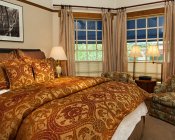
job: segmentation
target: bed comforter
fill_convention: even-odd
[[[0,139],[3,140],[13,139],[28,140],[39,140],[43,139],[58,140],[81,140],[85,139],[100,140],[106,140],[111,138],[117,127],[123,118],[132,111],[149,96],[145,91],[133,84],[129,84],[112,81],[100,77],[96,78],[84,77],[66,77],[64,78],[60,78],[47,82],[33,85],[23,88],[11,91],[5,94],[0,95]]]

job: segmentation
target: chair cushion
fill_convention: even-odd
[[[155,109],[166,113],[171,115],[175,115],[175,108],[166,106],[158,103],[152,102],[150,105],[152,109]]]
[[[150,108],[150,115],[165,121],[170,123],[174,125],[175,125],[175,115],[172,115],[162,111],[152,108]]]
[[[170,107],[175,107],[175,92],[168,92],[164,93],[154,94],[152,101],[153,99],[153,102],[163,105]]]

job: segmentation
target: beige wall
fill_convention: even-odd
[[[52,14],[54,14],[50,12],[24,3],[16,1],[17,0],[5,0],[12,3],[17,4],[21,6],[23,6],[23,16],[24,34],[24,42],[14,42],[0,41],[0,48],[31,48],[40,49],[46,53],[46,56],[49,56],[50,50],[53,44],[52,43]]]

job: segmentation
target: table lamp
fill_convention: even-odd
[[[152,62],[154,63],[154,57],[156,57],[160,56],[160,53],[157,45],[151,45],[153,46],[148,46],[146,54],[146,56],[151,56],[153,58]]]
[[[133,78],[135,81],[135,66],[136,58],[138,57],[142,57],[142,55],[140,50],[140,46],[136,45],[135,44],[132,48],[130,53],[129,56],[134,58],[133,67]]]
[[[66,60],[67,60],[67,59],[66,55],[62,47],[60,46],[56,46],[52,48],[50,55],[50,57],[55,58],[53,59],[57,60],[58,63],[57,64],[56,70],[58,75],[59,78],[60,76],[61,72],[61,68],[60,64],[61,66],[61,61]]]

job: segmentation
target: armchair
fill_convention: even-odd
[[[120,82],[129,83],[136,84],[132,77],[129,73],[125,72],[120,72],[115,71],[111,72],[105,72],[100,75],[103,77],[109,78],[115,81]]]
[[[154,93],[150,106],[150,115],[151,115],[160,119],[168,122],[174,125],[175,125],[175,75],[174,75],[165,82],[160,85],[156,86],[154,90],[155,95]]]

